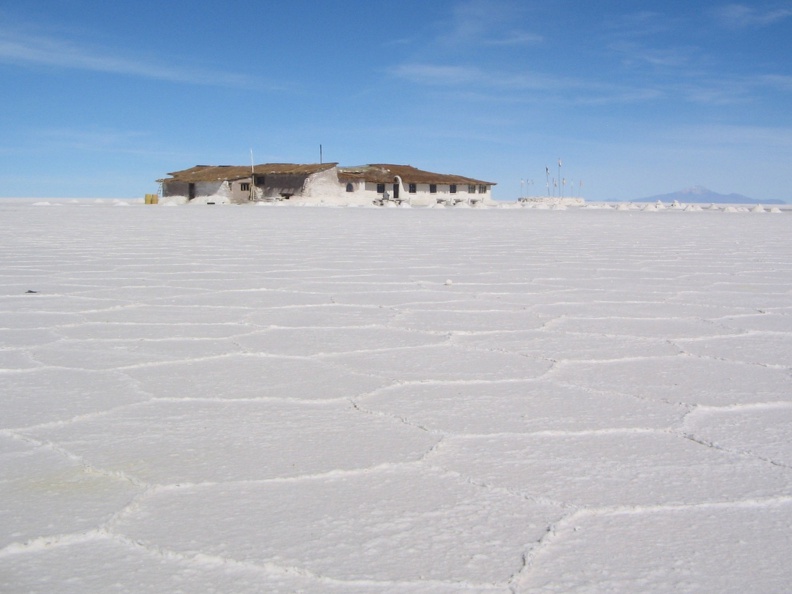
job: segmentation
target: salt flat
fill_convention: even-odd
[[[268,207],[161,207],[87,201],[0,203],[0,591],[7,592],[735,592],[781,592],[792,582],[792,253],[791,214],[509,209],[395,209]]]

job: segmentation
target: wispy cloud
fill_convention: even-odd
[[[163,161],[190,162],[196,158],[193,147],[182,146],[178,143],[168,143],[164,145],[158,140],[156,134],[145,131],[93,126],[94,127],[55,127],[27,130],[24,138],[7,151],[0,147],[0,154],[13,151],[13,154],[49,155],[57,161],[62,161],[65,155],[75,155],[79,153],[86,155],[88,159],[102,159],[110,155],[122,155],[136,158],[136,162],[154,162]]]
[[[438,86],[453,86],[464,85],[481,80],[482,73],[480,69],[470,66],[437,65],[431,64],[412,63],[396,66],[390,70],[390,75],[418,84]]]
[[[68,128],[47,128],[34,131],[32,135],[38,145],[64,149],[103,151],[126,151],[130,145],[141,144],[150,135],[144,132],[103,128],[82,129]]]
[[[473,43],[492,46],[509,46],[528,45],[540,43],[544,37],[515,25],[521,21],[522,8],[520,4],[507,0],[463,0],[453,8],[447,30],[438,38],[443,45],[461,45]]]
[[[792,76],[788,75],[764,75],[759,77],[758,81],[765,85],[770,86],[783,91],[792,91]]]
[[[707,144],[718,146],[737,146],[760,147],[764,149],[771,147],[787,149],[792,149],[792,128],[786,127],[770,127],[739,125],[700,125],[669,129],[664,134],[667,138],[676,142],[695,137],[702,145]]]
[[[679,97],[688,102],[713,107],[734,105],[761,104],[767,100],[768,89],[788,93],[792,91],[792,76],[769,74],[751,75],[728,75],[688,77],[674,82],[669,82],[664,85],[670,96]]]
[[[745,28],[754,28],[767,26],[783,20],[792,17],[792,5],[787,4],[776,8],[760,8],[743,4],[734,3],[716,9],[713,13],[718,22],[723,26],[734,29]]]
[[[674,21],[665,14],[653,11],[639,11],[620,14],[608,14],[607,19],[600,23],[603,34],[610,39],[629,39],[644,38],[655,35],[663,35],[674,29],[675,25]]]
[[[655,67],[674,68],[688,66],[694,56],[698,54],[698,49],[690,46],[684,47],[669,47],[657,48],[649,47],[636,43],[623,41],[611,43],[608,48],[621,56],[621,60],[624,65],[649,65]]]
[[[531,45],[540,43],[544,40],[543,36],[537,34],[526,32],[508,32],[501,36],[495,37],[484,40],[484,43],[493,46],[512,46]]]
[[[514,72],[487,70],[475,66],[422,63],[406,63],[390,69],[390,75],[416,85],[450,91],[459,98],[499,101],[533,101],[550,100],[568,105],[581,105],[600,106],[625,104],[649,104],[659,100],[715,107],[746,104],[761,100],[763,88],[771,87],[784,91],[792,90],[792,77],[780,75],[711,77],[700,75],[669,78],[647,82],[632,80],[613,82],[576,77],[566,77],[528,71]]]
[[[417,85],[449,89],[457,96],[473,98],[477,100],[510,101],[538,101],[551,98],[558,103],[583,105],[601,105],[643,102],[655,100],[664,95],[662,90],[649,87],[635,88],[570,77],[561,77],[532,72],[509,73],[500,71],[484,70],[477,67],[413,63],[401,65],[391,70],[391,75]]]
[[[67,69],[92,71],[161,80],[176,83],[244,88],[259,88],[263,86],[259,80],[245,74],[221,72],[159,63],[151,60],[117,55],[104,48],[92,47],[66,39],[25,33],[0,29],[0,62],[25,67],[42,66]]]
[[[486,71],[476,66],[461,66],[418,63],[410,63],[397,66],[390,71],[391,75],[416,84],[443,87],[464,87],[473,86],[477,88],[486,87],[499,90],[559,90],[579,85],[572,79],[562,79],[529,72],[515,73],[509,73],[493,71]]]
[[[714,81],[701,81],[672,85],[671,90],[676,89],[675,94],[690,103],[713,107],[746,104],[751,103],[754,99],[753,90],[747,82],[738,80],[726,79]]]

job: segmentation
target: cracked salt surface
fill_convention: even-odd
[[[640,592],[644,593],[687,592],[711,592],[741,594],[747,592],[786,592],[789,588],[788,556],[792,545],[792,500],[787,499],[718,506],[706,506],[679,508],[660,508],[583,513],[571,517],[556,529],[543,548],[532,559],[528,570],[520,576],[515,589],[521,592]]]
[[[66,202],[61,209],[8,200],[0,209],[0,591],[17,592],[499,592],[667,591],[780,592],[792,579],[792,314],[792,241],[785,216],[569,211],[180,208],[106,208],[112,204]]]
[[[54,443],[99,467],[157,484],[257,480],[371,467],[382,464],[419,460],[440,438],[383,416],[368,417],[360,414],[349,402],[241,401],[180,399],[164,401],[157,400],[54,426],[20,430],[20,434],[48,443]],[[115,429],[111,434],[106,431],[109,425]]]
[[[563,516],[559,507],[530,501],[503,491],[486,491],[456,476],[439,474],[421,466],[406,465],[365,472],[337,472],[327,476],[286,481],[213,485],[160,491],[142,500],[138,510],[123,515],[111,529],[147,546],[160,546],[187,555],[202,553],[258,564],[272,563],[285,567],[300,567],[314,574],[341,580],[370,580],[389,582],[428,580],[490,584],[505,583],[521,567],[521,553],[528,543],[540,540],[548,524]],[[254,518],[261,531],[250,531],[250,518]],[[220,542],[216,537],[218,532],[226,535]],[[303,493],[295,499],[295,490]]]

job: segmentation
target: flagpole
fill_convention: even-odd
[[[561,172],[562,162],[560,156],[558,159],[558,172],[559,188],[560,196],[563,197],[563,191],[561,185]]]
[[[550,194],[550,190],[549,173],[549,168],[550,167],[546,166],[546,194],[549,198]]]
[[[252,146],[250,149],[251,173],[251,179],[250,188],[249,201],[253,201],[255,194],[254,187],[255,189],[255,171],[253,151]]]

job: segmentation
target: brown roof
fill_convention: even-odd
[[[169,177],[159,181],[178,181],[190,183],[244,179],[251,177],[251,165],[242,166],[222,165],[218,166],[198,165],[189,169],[168,173]],[[337,163],[307,164],[269,163],[254,165],[254,172],[258,175],[276,174],[297,175],[309,175],[336,167]]]
[[[362,180],[374,183],[392,183],[395,176],[399,176],[403,183],[442,184],[496,185],[495,183],[457,175],[436,173],[418,169],[408,165],[380,164],[370,164],[365,166],[353,167],[339,167],[338,172],[339,179],[345,181]]]
[[[392,183],[397,175],[406,184],[457,184],[496,185],[495,183],[456,175],[435,173],[418,169],[409,165],[381,164],[370,164],[357,167],[338,167],[338,178],[342,181],[362,180],[374,183]],[[198,165],[189,169],[167,173],[170,177],[156,181],[177,181],[189,183],[245,179],[251,177],[251,166],[219,165],[221,166]],[[255,173],[259,175],[275,174],[296,175],[308,175],[334,168],[338,163],[309,164],[269,163],[254,165]]]

